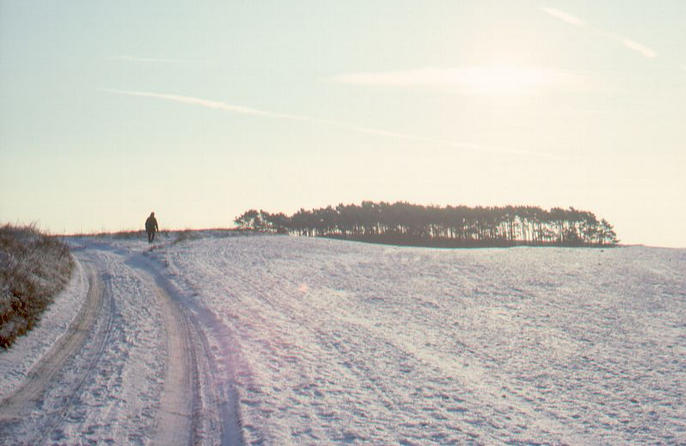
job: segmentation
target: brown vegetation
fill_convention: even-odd
[[[18,227],[7,225],[0,227],[0,347],[8,348],[17,337],[31,330],[55,295],[62,290],[70,278],[74,263],[67,246],[59,240],[41,233],[33,227]]]

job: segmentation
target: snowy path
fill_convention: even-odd
[[[648,248],[444,250],[377,246],[336,241],[280,237],[223,237],[209,231],[198,239],[158,245],[151,252],[144,242],[108,239],[72,239],[79,268],[68,291],[56,301],[43,323],[8,352],[0,353],[0,443],[21,444],[362,444],[686,444],[686,276],[686,251]]]
[[[75,444],[92,442],[116,444],[237,444],[238,427],[227,415],[221,418],[226,406],[210,382],[212,373],[202,336],[189,313],[180,306],[169,283],[164,282],[152,263],[139,253],[120,251],[104,245],[92,244],[76,252],[77,259],[88,280],[87,298],[74,320],[48,353],[39,358],[21,382],[0,404],[0,443],[37,444],[68,443]]]
[[[89,334],[94,327],[97,316],[103,311],[103,289],[102,282],[89,265],[87,271],[89,287],[86,300],[81,310],[64,335],[53,347],[31,370],[26,379],[12,395],[0,403],[0,434],[38,408],[43,397],[54,384],[53,380],[69,358],[74,355],[82,349],[87,340],[95,345],[96,356],[103,351],[103,346],[110,334],[111,328],[98,331],[97,335],[89,339]],[[59,423],[64,414],[65,405],[61,410],[57,410],[47,415],[32,427],[33,438],[26,438],[32,442],[38,442],[52,426]],[[85,370],[81,377],[70,382],[71,392],[77,392],[87,377],[89,370]],[[112,314],[106,310],[107,315]]]

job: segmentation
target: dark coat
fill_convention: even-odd
[[[147,219],[145,223],[145,228],[147,232],[156,232],[159,230],[157,221],[155,217],[151,215]]]

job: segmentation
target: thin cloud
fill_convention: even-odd
[[[613,35],[613,38],[623,44],[627,48],[633,51],[637,52],[647,58],[653,58],[657,57],[657,52],[651,48],[647,46],[625,37]]]
[[[240,114],[276,119],[308,122],[332,126],[356,132],[370,134],[380,136],[385,136],[416,141],[433,142],[439,142],[438,140],[402,133],[372,128],[358,126],[343,122],[317,118],[309,116],[283,113],[269,111],[225,103],[220,101],[216,101],[193,97],[171,94],[111,89],[101,89],[105,92],[122,95],[144,97],[159,99],[186,104],[201,106],[206,108],[217,109]],[[444,144],[448,143],[452,145],[467,148],[477,147],[475,144],[451,141],[439,141]]]
[[[542,7],[541,10],[553,17],[560,20],[572,25],[580,27],[585,26],[585,22],[579,18],[573,15],[563,11],[553,8],[546,7]]]
[[[330,80],[340,83],[356,85],[393,87],[456,87],[465,93],[488,94],[513,93],[530,90],[540,87],[560,85],[577,86],[586,82],[586,77],[582,75],[548,68],[505,66],[469,66],[453,68],[425,68],[396,71],[347,73],[334,76]]]
[[[603,35],[621,43],[624,47],[638,53],[647,58],[653,58],[657,57],[657,52],[653,49],[645,45],[626,37],[608,32],[601,29],[596,29],[596,31]],[[543,7],[539,9],[555,18],[575,26],[580,27],[587,25],[585,21],[567,12],[552,8],[547,7]]]
[[[143,63],[175,64],[190,64],[202,62],[202,60],[185,59],[165,58],[144,57],[125,55],[121,55],[117,56],[112,56],[105,58],[108,60],[121,61]]]
[[[283,119],[302,121],[311,121],[314,119],[306,116],[278,113],[229,104],[222,102],[193,97],[171,94],[125,90],[109,89],[106,88],[101,91],[115,94],[159,99],[181,103],[201,106],[206,108],[217,109],[236,113],[270,118]]]
[[[335,127],[353,132],[394,138],[418,142],[423,142],[471,151],[484,152],[506,153],[522,155],[523,154],[545,158],[551,158],[551,155],[501,147],[484,146],[471,142],[438,139],[410,134],[360,126],[344,122],[324,119],[309,116],[275,112],[230,104],[223,102],[188,96],[151,92],[123,90],[104,88],[99,90],[113,94],[129,96],[150,98],[220,110],[241,114],[266,118],[306,122]]]

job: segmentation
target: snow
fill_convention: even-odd
[[[31,332],[29,336],[21,336],[16,339],[14,347],[4,352],[0,350],[0,392],[0,401],[14,391],[25,379],[31,369],[51,348],[65,332],[77,314],[86,296],[88,283],[83,270],[80,264],[76,264],[70,281],[62,292],[58,294]]]
[[[686,251],[626,247],[610,250],[537,248],[453,250],[389,247],[334,241],[279,237],[207,239],[156,251],[156,256],[196,304],[207,308],[230,333],[232,345],[217,345],[216,355],[235,370],[245,442],[261,441],[276,444],[328,441],[369,441],[377,443],[448,442],[611,442],[674,442],[686,440],[686,412],[683,405],[686,337]]]
[[[154,296],[141,280],[126,267],[115,252],[101,249],[76,250],[78,275],[44,315],[39,327],[6,352],[0,353],[0,368],[5,370],[14,366],[16,356],[25,356],[24,362],[34,364],[27,374],[24,368],[19,369],[23,382],[10,379],[12,391],[28,393],[29,399],[25,406],[12,403],[13,393],[0,406],[0,419],[7,417],[9,422],[0,421],[0,438],[11,438],[15,444],[41,444],[48,442],[59,444],[90,443],[141,444],[153,428],[162,386],[165,348],[163,329]],[[93,316],[80,314],[87,299],[88,270],[96,267],[104,269],[102,297]],[[54,349],[24,350],[24,345],[43,344],[54,339],[54,345],[69,349],[69,356],[62,359]],[[64,314],[80,323],[76,328],[50,322],[55,318],[65,320]],[[84,334],[85,338],[77,343],[70,341]],[[66,345],[59,343],[66,339]]]
[[[71,240],[80,266],[70,286],[48,311],[40,327],[7,352],[0,353],[0,401],[12,392],[78,312],[88,285],[83,271],[90,265],[104,276],[104,300],[113,308],[95,322],[93,338],[103,351],[97,354],[87,346],[73,354],[56,380],[77,391],[64,415],[49,424],[53,442],[113,441],[146,444],[158,430],[166,373],[174,368],[168,348],[171,314],[164,311],[162,292],[185,315],[193,341],[189,345],[198,371],[194,428],[200,443],[290,444],[347,443],[401,444],[604,443],[686,443],[686,279],[686,250],[633,247],[608,249],[530,248],[451,250],[399,247],[282,236],[224,236],[208,231],[174,244],[169,238],[151,250],[144,241],[102,238]],[[32,442],[31,425],[41,420],[37,414],[9,433],[19,442]],[[58,410],[65,398],[49,387],[41,403],[50,410]],[[39,337],[45,346],[28,348]],[[38,332],[55,320],[53,328]]]

